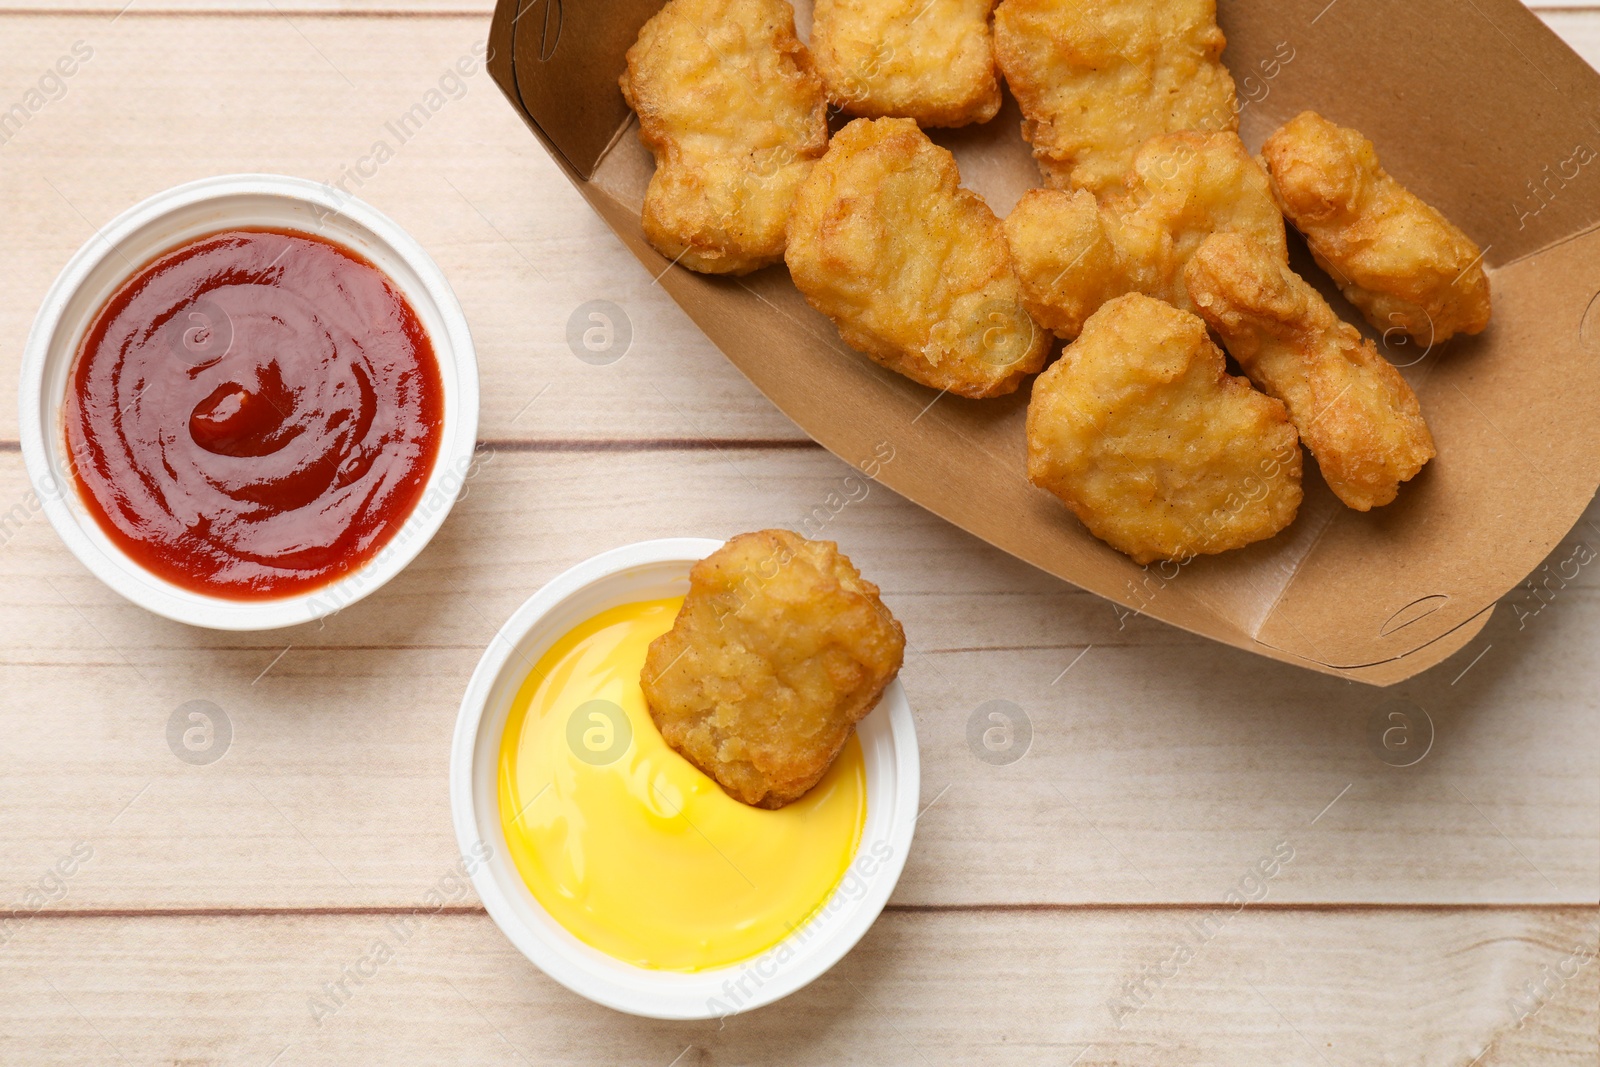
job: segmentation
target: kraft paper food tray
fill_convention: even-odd
[[[1440,453],[1391,505],[1363,515],[1340,506],[1307,462],[1306,501],[1293,527],[1269,542],[1227,555],[1141,568],[1091,537],[1059,502],[1025,481],[1023,421],[1029,387],[1000,400],[972,401],[937,394],[878,367],[843,344],[830,322],[807,306],[780,265],[740,279],[711,278],[672,266],[643,239],[638,213],[653,166],[617,86],[626,50],[661,0],[501,0],[490,31],[490,72],[588,202],[735,365],[813,438],[848,462],[863,463],[885,439],[896,449],[878,480],[944,518],[1044,570],[1138,612],[1272,658],[1375,684],[1393,684],[1443,660],[1482,629],[1497,599],[1532,571],[1572,527],[1600,483],[1600,451],[1594,435],[1600,404],[1600,172],[1600,78],[1516,0],[1419,0],[1395,5],[1348,0],[1221,0],[1219,15],[1242,104],[1241,133],[1252,150],[1279,123],[1308,107],[1369,135],[1390,172],[1465,228],[1484,247],[1496,304],[1490,330],[1428,351],[1384,345],[1417,390]],[[957,154],[965,184],[983,194],[1002,217],[1038,178],[1009,97],[1000,117],[985,126],[932,134]],[[807,37],[810,0],[800,0],[796,22]],[[1349,321],[1360,317],[1334,293],[1334,306]],[[1302,252],[1297,268],[1325,286]]]

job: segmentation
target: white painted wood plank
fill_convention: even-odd
[[[1597,1057],[1596,915],[1593,909],[1549,912],[1241,913],[1201,944],[1189,912],[887,913],[838,967],[780,1004],[721,1022],[667,1024],[622,1016],[579,999],[538,973],[481,914],[414,918],[403,928],[392,915],[36,920],[4,948],[6,995],[0,999],[0,1061],[38,1066],[92,1063],[245,1064],[303,1067],[316,1064],[869,1064],[1131,1064],[1372,1067],[1592,1067]],[[1522,1026],[1510,1002],[1526,981],[1547,983]],[[382,940],[393,957],[348,979]],[[1179,944],[1194,949],[1187,964],[1169,964]],[[1546,981],[1563,967],[1571,979]]]
[[[437,260],[462,302],[477,345],[483,386],[483,438],[804,438],[717,351],[580,198],[489,79],[473,53],[488,31],[486,18],[139,17],[132,13],[116,21],[100,16],[0,16],[0,112],[23,100],[59,58],[79,42],[92,56],[0,146],[0,272],[7,280],[0,318],[0,440],[16,440],[16,370],[27,331],[49,285],[76,249],[121,211],[153,193],[194,178],[233,172],[276,172],[343,185],[404,225]],[[619,361],[601,367],[580,361],[567,343],[568,319],[588,300],[619,304],[631,326],[633,344]],[[441,105],[420,130],[403,142],[388,125],[444,85]],[[395,153],[369,179],[359,177],[381,140]],[[461,59],[476,73],[461,79],[452,68]]]
[[[1543,21],[1592,66],[1600,67],[1600,4],[1575,2],[1571,3],[1542,3],[1539,13]]]
[[[904,676],[918,720],[926,812],[896,901],[919,904],[1217,902],[1281,839],[1298,853],[1269,891],[1284,902],[1567,903],[1600,900],[1600,700],[1595,691],[1596,567],[1543,602],[1524,590],[1460,656],[1395,691],[1373,690],[1235,652],[1146,619],[1119,620],[1113,608],[978,543],[884,490],[873,490],[819,532],[841,542],[903,620],[913,647]],[[847,469],[820,449],[773,451],[566,454],[504,453],[485,465],[439,538],[390,588],[318,625],[254,636],[206,632],[159,621],[121,600],[81,569],[37,516],[0,548],[0,685],[9,696],[0,711],[0,864],[18,891],[80,839],[97,849],[62,908],[415,904],[454,854],[445,782],[450,733],[465,680],[496,628],[540,583],[597,550],[658,535],[715,535],[793,523],[840,485]],[[235,737],[225,759],[201,768],[177,760],[164,739],[169,715],[189,699],[213,700],[230,717]],[[967,742],[969,719],[996,699],[1023,710],[1033,730],[1026,756],[1005,767],[981,761]],[[1391,768],[1369,745],[1368,726],[1395,701],[1436,728],[1432,749],[1414,768]],[[1552,560],[1600,542],[1598,509]],[[0,501],[23,492],[15,454],[0,472]]]

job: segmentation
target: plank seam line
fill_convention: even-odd
[[[454,644],[363,644],[294,645],[298,653],[393,652],[427,652],[438,651],[482,653],[482,644],[460,643]],[[975,654],[1029,652],[1067,652],[1084,647],[1079,643],[1066,642],[1057,645],[973,646],[949,649],[924,649],[921,654]],[[126,661],[57,659],[8,660],[0,656],[0,668],[13,667],[61,668],[123,666]],[[220,644],[206,647],[203,651],[223,653],[253,653],[282,651],[279,645],[236,645]],[[151,653],[186,654],[196,652],[196,645],[178,646],[144,646],[138,651]],[[1094,647],[1117,649],[1146,649],[1158,646],[1147,643],[1109,643],[1097,643]],[[967,596],[980,597],[989,594],[975,593]],[[153,658],[144,662],[155,663]]]
[[[665,451],[713,451],[734,450],[755,451],[820,450],[822,446],[807,438],[715,438],[693,437],[657,437],[651,438],[591,439],[584,438],[529,440],[486,439],[477,443],[480,449],[521,453],[587,453]]]
[[[477,442],[476,447],[481,450],[512,453],[576,453],[580,454],[688,451],[806,451],[821,450],[822,446],[807,438],[731,438],[655,437],[608,439],[569,438],[524,440],[506,439],[485,439]],[[16,440],[0,440],[0,453],[20,453],[20,442]]]
[[[443,907],[374,905],[370,906],[113,908],[46,909],[28,914],[29,919],[179,918],[346,917],[430,914],[435,915],[487,916],[482,905],[448,905]],[[1311,912],[1550,912],[1600,909],[1600,902],[1465,903],[1388,903],[1366,902],[1326,903],[1294,903],[1262,901],[1248,905],[1248,909],[1288,913]],[[884,911],[907,914],[973,913],[1022,913],[1210,911],[1231,908],[1227,903],[1215,902],[1137,903],[996,903],[974,904],[888,904]]]
[[[401,644],[333,645],[294,645],[297,653],[341,655],[356,652],[458,652],[481,656],[483,645],[463,643],[412,645]],[[923,649],[922,655],[957,654],[1005,654],[1023,652],[1065,653],[1081,648],[1078,644],[1064,643],[1060,645],[971,647],[956,649]],[[47,669],[127,666],[124,660],[6,659],[0,654],[0,668],[32,668]],[[281,646],[239,646],[220,644],[204,648],[207,653],[246,654],[283,651]],[[144,646],[139,652],[182,656],[196,651],[196,646]],[[1097,648],[1128,650],[1173,647],[1148,644],[1105,644],[1095,644]],[[155,666],[158,656],[139,660],[141,664]]]
[[[266,18],[292,14],[298,18],[327,19],[357,18],[368,19],[481,19],[491,13],[490,8],[428,8],[414,11],[401,8],[294,8],[290,5],[278,8],[151,8],[140,10],[135,6],[124,12],[122,18]],[[49,8],[45,6],[30,6],[30,8],[0,8],[0,14],[25,18],[86,18],[112,13],[114,6],[66,8]],[[1531,3],[1525,7],[1535,14],[1590,14],[1600,11],[1600,5],[1546,5]]]
[[[1318,912],[1493,912],[1600,910],[1600,901],[1507,903],[1503,902],[1299,902],[1262,901],[1246,904],[1246,910],[1289,913]],[[1188,911],[1241,910],[1225,902],[1182,901],[1158,903],[1127,902],[1071,903],[921,904],[890,904],[886,910],[914,913],[965,912],[1059,912]]]
[[[493,13],[489,8],[435,9],[367,8],[298,8],[286,6],[255,9],[205,8],[163,8],[141,9],[134,5],[123,13],[124,18],[250,18],[290,16],[305,18],[441,19],[445,18],[482,19]],[[88,6],[63,8],[17,6],[0,8],[0,17],[97,17],[114,13],[115,6],[98,7]],[[1527,9],[1536,15],[1555,14],[1592,14],[1600,11],[1600,5],[1571,6],[1528,4]]]
[[[388,8],[364,9],[352,8],[320,9],[310,8],[302,9],[285,6],[253,9],[205,8],[162,8],[141,10],[136,5],[123,12],[121,18],[259,18],[288,16],[306,19],[350,18],[395,19],[440,19],[451,18],[481,20],[489,17],[492,12],[487,9],[435,9],[413,10]],[[0,7],[0,17],[99,17],[115,14],[115,6],[52,9],[47,7]]]

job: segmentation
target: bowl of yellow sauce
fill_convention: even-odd
[[[514,613],[482,657],[463,700],[451,757],[452,809],[462,855],[488,856],[473,872],[474,885],[496,925],[541,970],[577,993],[615,1009],[654,1018],[697,1019],[730,1015],[767,1004],[806,985],[844,956],[882,911],[905,863],[915,820],[921,774],[914,725],[900,682],[894,681],[821,782],[799,801],[772,812],[736,801],[663,741],[645,705],[638,677],[650,642],[671,629],[694,563],[721,546],[710,539],[668,539],[630,545],[589,559],[552,580]]]

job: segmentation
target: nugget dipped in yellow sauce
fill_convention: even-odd
[[[1300,444],[1282,404],[1226,372],[1224,358],[1199,318],[1146,295],[1128,294],[1109,301],[1090,317],[1077,341],[1034,382],[1026,423],[1029,479],[1065,502],[1091,533],[1141,564],[1223,552],[1270,537],[1292,522],[1302,498]]]
[[[1110,298],[1133,291],[1160,298],[1181,309],[1193,311],[1182,270],[1203,240],[1214,232],[1245,232],[1286,263],[1287,249],[1282,214],[1274,202],[1267,175],[1236,134],[1184,132],[1153,137],[1137,151],[1122,192],[1099,201],[1087,191],[1032,190],[1024,195],[1003,224],[1028,310],[1040,324],[1067,340],[1077,336],[1085,319]]]
[[[795,284],[812,306],[833,320],[846,343],[890,369],[931,388],[977,399],[1009,393],[1042,366],[1052,340],[1023,307],[1020,285],[998,219],[978,194],[961,187],[956,160],[908,119],[855,119],[834,136],[827,153],[799,188],[789,226],[786,260]]]
[[[1414,391],[1396,369],[1354,327],[1340,320],[1319,293],[1270,251],[1240,234],[1216,234],[1205,241],[1186,267],[1186,284],[1202,318],[1213,328],[1252,381],[1283,402],[1330,488],[1346,506],[1362,511],[1394,501],[1401,483],[1415,476],[1437,452]]]
[[[651,643],[640,681],[651,716],[666,742],[739,801],[772,810],[798,799],[820,780],[850,737],[855,724],[873,709],[901,666],[905,641],[902,627],[880,600],[878,587],[866,580],[832,542],[809,541],[784,529],[738,535],[691,569],[690,588],[671,631]]]
[[[809,52],[795,34],[793,8],[784,0],[671,0],[645,24],[627,55],[627,70],[619,80],[624,96],[639,118],[641,140],[655,157],[657,168],[647,188],[642,217],[646,237],[658,251],[691,269],[705,273],[742,274],[783,259],[785,226],[796,188],[827,145],[826,97]]]
[[[1216,22],[1215,0],[1002,0],[994,13],[996,60],[1024,115],[1022,131],[1045,178],[1053,188],[1086,188],[1098,195],[1114,191],[1124,179],[1135,151],[1151,136],[1186,130],[1209,132],[1238,129],[1234,82],[1220,60],[1226,41]]]
[[[1428,345],[1460,333],[1477,334],[1487,326],[1491,312],[1490,284],[1482,265],[1483,251],[1463,231],[1389,175],[1380,164],[1373,143],[1356,130],[1339,126],[1308,110],[1278,129],[1263,145],[1262,153],[1284,213],[1305,237],[1315,259],[1375,329],[1385,332],[1397,329]]]
[[[862,117],[901,117],[913,119],[925,127],[951,127],[989,121],[1000,109],[1001,97],[989,21],[995,0],[816,0],[810,44],[832,103],[847,115]]]

